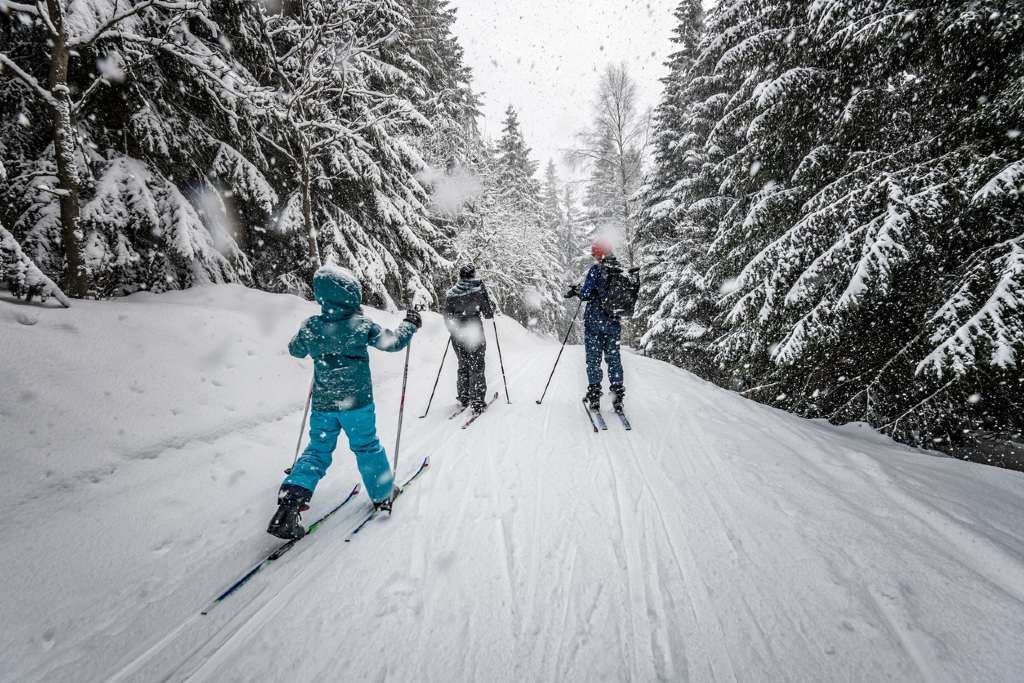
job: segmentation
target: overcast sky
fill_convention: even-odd
[[[542,171],[550,157],[562,168],[560,150],[572,144],[574,134],[586,125],[599,73],[608,62],[625,61],[638,84],[645,107],[657,105],[661,87],[658,79],[666,73],[663,64],[672,47],[670,39],[674,23],[672,11],[679,0],[517,0],[513,2],[492,2],[488,0],[451,0],[459,12],[455,30],[465,50],[467,63],[473,68],[475,90],[484,92],[483,131],[495,139],[500,135],[505,108],[511,103],[519,112],[526,139]]]

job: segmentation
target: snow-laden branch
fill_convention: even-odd
[[[59,38],[61,34],[54,23],[53,17],[51,17],[49,6],[44,5],[44,0],[35,0],[35,5],[38,16],[40,16],[45,24],[52,38]]]
[[[986,183],[972,198],[972,202],[978,204],[997,199],[1010,195],[1020,194],[1020,189],[1024,184],[1024,160],[1018,160],[1008,165]]]
[[[15,2],[11,0],[0,0],[0,13],[7,14],[16,12],[37,16],[40,14],[38,8],[32,5]]]
[[[30,87],[46,104],[55,109],[60,106],[58,100],[32,76],[23,70],[12,60],[4,53],[0,53],[0,66],[10,70],[18,79]]]
[[[136,15],[151,7],[156,7],[161,9],[187,11],[196,9],[200,6],[195,2],[183,2],[171,0],[146,0],[120,13],[114,14],[89,35],[81,37],[68,41],[68,47],[72,49],[90,45],[119,23],[126,19]]]
[[[16,282],[18,288],[29,296],[39,295],[44,298],[52,296],[66,308],[71,308],[71,302],[58,285],[42,272],[31,259],[24,252],[11,233],[0,224],[0,272],[6,272],[7,279]]]
[[[108,31],[101,37],[119,39],[128,42],[152,47],[174,56],[196,69],[199,75],[214,83],[226,93],[242,99],[247,98],[251,93],[245,93],[235,90],[232,86],[225,82],[224,73],[219,74],[212,70],[209,60],[205,55],[199,54],[186,49],[186,45],[161,38],[154,38],[127,32],[117,31]],[[214,103],[219,104],[215,97]],[[225,67],[225,74],[229,71]]]

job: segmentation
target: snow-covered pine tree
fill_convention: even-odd
[[[133,4],[99,1],[71,3],[51,2],[16,10],[29,21],[7,26],[13,55],[0,57],[14,77],[0,81],[2,91],[33,92],[41,105],[9,112],[19,118],[49,118],[52,123],[13,156],[8,212],[15,233],[43,270],[68,282],[74,294],[112,295],[143,289],[167,289],[214,281],[236,280],[246,274],[247,262],[230,235],[217,185],[241,207],[251,202],[264,216],[269,215],[274,196],[251,196],[269,189],[254,166],[238,149],[246,149],[246,132],[261,124],[246,74],[236,67],[209,12],[209,3],[146,2]],[[47,99],[46,90],[35,86],[47,70],[56,81],[50,89],[61,96]],[[259,153],[259,148],[249,143],[247,152]],[[61,72],[53,77],[55,63]]]
[[[458,234],[476,221],[474,201],[482,190],[482,182],[475,169],[482,163],[486,153],[477,123],[480,101],[472,86],[472,74],[464,59],[464,52],[453,31],[457,11],[446,0],[407,0],[412,25],[409,49],[411,57],[424,71],[428,94],[424,101],[423,112],[431,126],[415,140],[428,168],[419,176],[430,196],[430,219],[436,228],[431,244],[438,253],[448,259],[456,258],[455,243]],[[438,282],[445,283],[445,277],[439,277]]]
[[[719,151],[705,149],[705,143],[728,99],[729,80],[714,73],[714,61],[696,62],[701,48],[704,14],[698,0],[683,0],[675,10],[676,27],[673,32],[674,50],[666,64],[670,73],[663,79],[664,93],[654,114],[653,165],[639,194],[638,230],[641,244],[641,289],[635,318],[642,332],[638,347],[645,353],[684,366],[708,378],[719,375],[707,343],[713,337],[716,292],[705,281],[710,243],[731,196],[720,194],[720,177],[712,161]]]
[[[503,313],[543,332],[550,333],[556,329],[562,301],[560,287],[562,279],[554,230],[544,223],[539,183],[535,177],[537,168],[524,139],[517,114],[510,106],[506,112],[501,139],[484,156],[475,169],[483,181],[483,190],[471,213],[474,222],[468,222],[459,233],[456,244],[459,261],[472,261],[486,280]]]
[[[542,221],[545,230],[554,236],[555,253],[558,266],[558,290],[563,292],[567,290],[570,284],[578,281],[582,270],[581,258],[586,252],[585,237],[582,233],[582,226],[577,216],[577,211],[571,185],[562,186],[558,178],[554,162],[549,160],[545,173],[541,194]],[[574,300],[562,300],[556,325],[559,332],[567,330],[579,303]]]
[[[974,428],[1020,428],[1022,323],[1020,254],[1021,110],[1020,50],[1022,25],[1002,3],[857,2],[849,0],[809,4],[737,0],[719,3],[710,14],[688,84],[717,91],[686,111],[714,112],[716,120],[702,139],[701,172],[680,177],[680,189],[701,188],[666,209],[685,206],[689,218],[719,213],[700,274],[708,291],[720,291],[711,345],[723,369],[750,395],[805,414],[841,420],[864,419],[905,441],[944,443]],[[685,241],[671,237],[661,254]]]
[[[435,168],[444,168],[454,162],[466,165],[480,138],[476,123],[480,104],[479,96],[472,90],[472,74],[464,59],[464,52],[453,31],[457,13],[448,0],[405,0],[412,24],[410,31],[409,56],[423,69],[426,91],[422,108],[423,114],[431,124],[420,142],[424,156]]]
[[[639,193],[638,230],[641,244],[671,234],[687,202],[679,197],[688,187],[682,180],[693,177],[698,168],[699,151],[693,143],[700,137],[700,131],[694,129],[692,106],[697,103],[698,93],[692,88],[696,75],[691,73],[702,34],[704,15],[701,0],[681,0],[673,14],[676,23],[671,40],[675,48],[664,65],[670,73],[662,79],[663,90],[661,99],[653,114],[652,149],[652,167]]]
[[[335,261],[352,269],[362,279],[368,303],[387,307],[434,304],[438,287],[432,275],[447,272],[449,265],[430,244],[439,238],[427,217],[426,193],[416,177],[425,164],[411,140],[431,128],[423,113],[431,97],[423,67],[411,57],[412,25],[406,6],[396,0],[337,2],[313,0],[284,5],[279,14],[266,14],[266,33],[274,46],[277,104],[273,146],[289,170],[279,190],[282,200],[278,229],[305,243],[305,257],[296,263],[284,260],[299,251],[282,244],[272,261],[259,271],[277,270],[279,283],[303,282],[320,260]]]

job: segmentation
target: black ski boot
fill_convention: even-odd
[[[596,411],[600,409],[600,399],[602,395],[602,389],[600,384],[589,384],[588,388],[584,399],[588,407],[592,410]]]
[[[307,531],[300,525],[301,513],[309,508],[307,504],[311,497],[312,492],[300,486],[286,484],[281,487],[278,497],[279,506],[268,527],[267,532],[279,538],[287,540],[296,540],[302,538]]]
[[[402,488],[395,484],[389,497],[381,501],[373,501],[372,503],[374,512],[380,512],[385,511],[390,515],[393,505],[394,500],[402,493]]]
[[[625,390],[624,385],[620,384],[610,384],[610,390],[613,395],[613,407],[616,412],[621,412],[623,409]]]

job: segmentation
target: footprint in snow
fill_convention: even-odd
[[[416,582],[408,576],[400,574],[393,574],[388,580],[377,592],[377,601],[378,607],[375,614],[376,617],[382,617],[396,612],[402,609],[410,609],[414,612],[418,613],[422,606],[422,602],[419,598],[420,593]]]
[[[42,634],[42,641],[44,649],[49,650],[54,646],[56,633],[54,628],[47,628]]]
[[[443,552],[436,557],[434,561],[434,565],[438,572],[445,573],[453,566],[457,558],[455,551],[446,551],[448,552]]]

